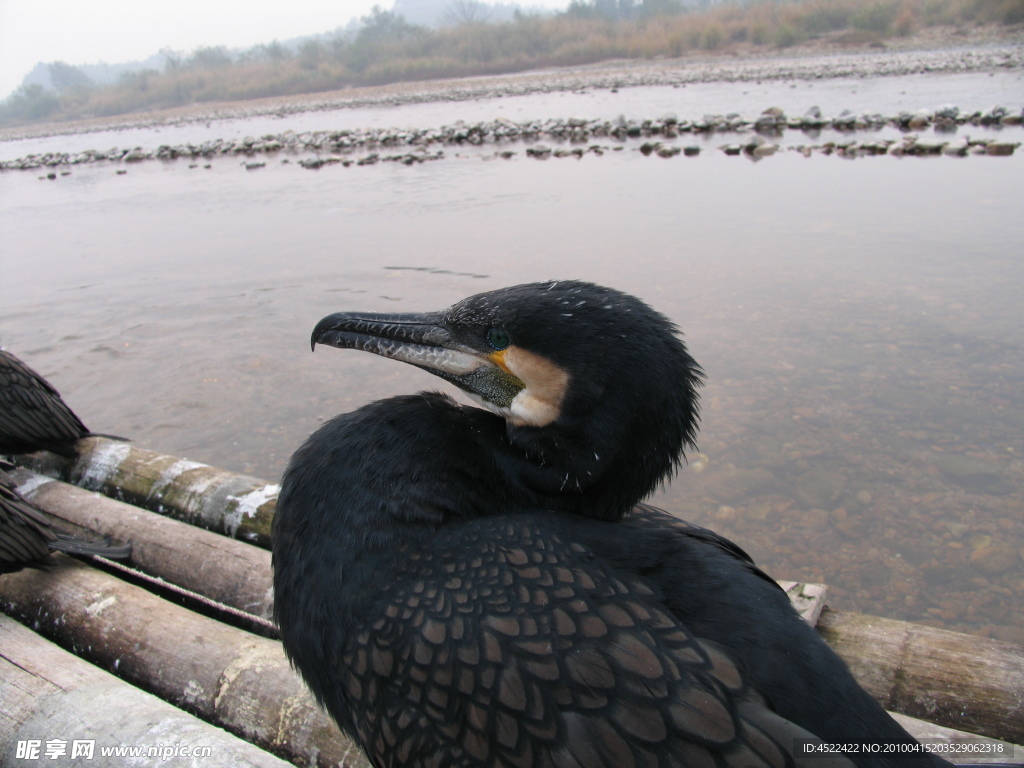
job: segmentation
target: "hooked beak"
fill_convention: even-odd
[[[499,409],[509,409],[513,400],[525,387],[524,383],[500,364],[500,358],[491,351],[479,350],[455,340],[443,321],[443,313],[343,313],[326,316],[314,328],[311,338],[311,349],[319,343],[340,348],[356,349],[414,365],[452,383],[486,405]]]

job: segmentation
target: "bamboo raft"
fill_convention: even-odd
[[[22,466],[12,473],[23,496],[74,531],[79,528],[133,543],[131,569],[55,555],[55,566],[0,576],[0,707],[0,767],[37,764],[17,757],[18,742],[89,739],[101,745],[164,745],[160,765],[194,766],[194,757],[165,751],[193,746],[213,747],[203,766],[301,766],[367,768],[366,758],[324,714],[286,660],[273,625],[269,533],[279,487],[265,481],[102,438],[81,440],[74,460],[43,452],[19,458]],[[824,585],[783,583],[799,611],[848,664],[859,682],[917,738],[963,746],[953,762],[1024,763],[1024,710],[1024,646],[825,607]],[[131,756],[107,755],[81,765],[123,766],[140,764]]]

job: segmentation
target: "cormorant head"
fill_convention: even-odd
[[[616,519],[668,477],[694,439],[698,422],[697,391],[702,371],[688,353],[673,323],[638,299],[610,288],[577,281],[555,281],[516,286],[474,295],[441,312],[418,314],[339,313],[323,318],[313,331],[311,342],[366,351],[416,365],[452,383],[507,421],[507,445],[496,447],[496,456],[508,482],[527,490],[542,503],[604,519]]]

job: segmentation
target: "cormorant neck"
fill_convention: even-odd
[[[333,538],[348,552],[392,549],[408,536],[422,536],[448,521],[529,507],[533,502],[527,491],[508,485],[498,464],[505,455],[526,463],[521,451],[511,451],[505,432],[505,421],[485,410],[458,405],[445,394],[425,392],[378,401],[333,419],[312,435],[293,457],[283,479],[279,505],[304,518],[288,520],[289,528],[302,527],[310,539]]]

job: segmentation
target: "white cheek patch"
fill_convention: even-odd
[[[568,387],[569,375],[566,371],[547,359],[516,347],[511,347],[505,352],[504,362],[510,372],[518,378],[527,386],[515,396],[505,417],[516,426],[530,426],[543,427],[553,422],[559,417],[563,400]]]
[[[519,393],[512,401],[507,418],[513,424],[517,426],[531,426],[542,427],[556,420],[560,412],[558,406],[532,396],[528,389]]]

